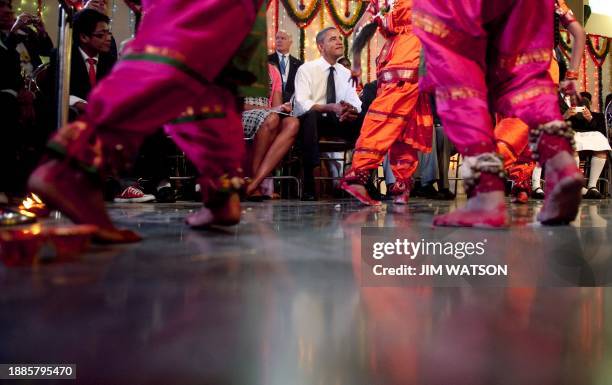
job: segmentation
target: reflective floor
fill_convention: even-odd
[[[109,384],[382,385],[386,384],[461,385],[607,385],[612,383],[612,291],[604,286],[612,284],[612,226],[612,209],[608,200],[583,203],[579,219],[570,226],[547,228],[531,224],[540,203],[512,207],[513,228],[500,231],[432,229],[432,215],[449,210],[453,203],[416,200],[404,209],[388,205],[379,210],[361,207],[351,200],[311,203],[287,201],[245,204],[242,224],[233,228],[194,232],[182,224],[182,217],[199,206],[191,203],[111,205],[112,215],[120,225],[139,230],[146,238],[142,243],[125,246],[95,246],[77,262],[13,268],[0,267],[0,363],[77,363],[77,384]],[[535,284],[526,289],[510,282],[506,287],[481,287],[474,281],[460,287],[373,287],[361,282],[361,227],[396,227],[415,240],[425,237],[490,237],[486,255],[532,261],[530,272]],[[544,276],[550,271],[561,271],[555,282]],[[47,226],[62,222],[61,218],[49,219]]]

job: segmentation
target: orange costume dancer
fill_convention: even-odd
[[[412,0],[399,0],[379,11],[377,1],[373,0],[368,9],[386,41],[377,59],[377,76],[378,84],[377,97],[372,103],[365,117],[361,132],[356,144],[352,167],[343,180],[342,188],[366,205],[377,205],[381,203],[370,197],[364,187],[372,171],[378,167],[385,155],[389,153],[392,170],[397,180],[390,192],[395,198],[394,203],[406,204],[408,200],[411,178],[418,166],[417,151],[429,152],[431,150],[433,118],[427,97],[418,92],[418,78],[421,44],[412,31]],[[360,55],[356,54],[353,61],[353,75],[358,78],[361,73]]]
[[[509,179],[513,181],[513,186],[511,194],[513,203],[527,203],[531,190],[531,177],[536,164],[530,151],[528,145],[528,139],[529,129],[528,125],[518,118],[504,118],[499,120],[495,128],[494,134],[496,142],[497,151],[503,158],[503,166]]]

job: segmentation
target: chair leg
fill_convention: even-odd
[[[302,197],[302,187],[301,182],[298,177],[294,177],[295,183],[296,181],[297,192],[298,198],[301,199]]]

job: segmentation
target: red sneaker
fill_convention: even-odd
[[[150,202],[155,200],[155,196],[151,194],[144,194],[142,190],[137,187],[131,186],[123,190],[121,194],[114,198],[114,203],[139,203]]]

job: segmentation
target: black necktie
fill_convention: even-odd
[[[281,55],[280,67],[282,84],[283,92],[285,89],[286,84],[285,81],[285,76],[286,68],[285,55]]]
[[[332,65],[329,68],[329,73],[327,82],[326,97],[326,102],[327,104],[331,104],[336,103],[336,97],[335,86],[334,73],[335,69]]]

